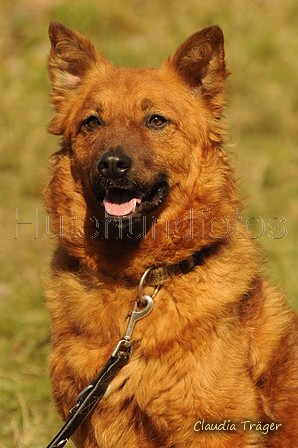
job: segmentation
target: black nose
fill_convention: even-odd
[[[100,174],[105,177],[113,179],[119,178],[125,175],[127,171],[131,168],[131,159],[127,156],[120,152],[116,151],[109,151],[100,157],[98,163],[97,168]]]

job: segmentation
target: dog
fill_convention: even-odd
[[[133,348],[130,359],[112,378],[99,402],[73,435],[73,440],[78,448],[188,448],[193,447],[216,448],[288,448],[298,446],[298,321],[296,313],[289,308],[282,294],[264,275],[263,254],[249,233],[242,217],[242,198],[224,147],[226,128],[221,116],[225,105],[225,82],[229,74],[225,64],[223,32],[216,25],[191,35],[159,68],[118,68],[102,55],[87,38],[59,23],[51,22],[49,29],[51,45],[49,73],[52,90],[51,101],[56,113],[49,125],[49,132],[63,137],[61,147],[55,154],[44,196],[52,232],[58,241],[52,262],[47,294],[52,323],[52,345],[50,357],[50,372],[54,398],[62,419],[67,420],[77,395],[89,385],[104,367],[120,340]],[[128,325],[133,316],[138,318],[128,333]],[[150,300],[152,312],[146,312]]]

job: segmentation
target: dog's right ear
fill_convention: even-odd
[[[74,94],[77,88],[83,80],[87,72],[95,65],[105,65],[106,61],[104,57],[99,53],[88,39],[75,31],[60,23],[52,21],[49,27],[49,35],[51,43],[51,51],[49,59],[49,72],[52,89],[52,102],[55,109],[59,111],[61,101],[64,101]]]

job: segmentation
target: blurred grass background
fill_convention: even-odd
[[[51,398],[47,362],[50,338],[49,319],[45,306],[40,278],[46,269],[54,242],[46,238],[45,216],[40,198],[48,158],[58,147],[58,139],[47,134],[46,126],[52,115],[49,103],[49,91],[46,68],[49,45],[47,30],[50,20],[58,20],[87,35],[116,64],[139,66],[150,65],[156,66],[193,32],[212,24],[219,24],[225,33],[227,65],[232,74],[228,81],[227,91],[229,98],[226,114],[230,129],[229,149],[234,152],[234,163],[243,188],[248,197],[246,217],[263,219],[265,230],[259,241],[267,251],[271,275],[286,291],[290,304],[298,310],[297,258],[298,190],[297,182],[298,162],[297,150],[298,146],[298,5],[297,0],[183,0],[150,0],[100,0],[1,0],[0,17],[0,54],[1,58],[0,81],[0,204],[0,227],[1,243],[0,268],[0,448],[46,446],[60,426]],[[287,235],[281,238],[283,232],[269,227],[271,218],[276,228],[286,227]]]

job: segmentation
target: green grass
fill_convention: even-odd
[[[49,43],[47,32],[49,21],[53,19],[63,22],[87,35],[116,64],[139,66],[159,64],[162,58],[167,57],[190,34],[208,25],[219,24],[225,32],[227,65],[233,76],[229,78],[227,92],[229,97],[226,115],[230,129],[229,149],[234,153],[234,164],[248,198],[245,219],[262,217],[266,229],[259,241],[267,252],[271,275],[285,290],[291,305],[298,310],[298,285],[296,279],[298,252],[298,189],[297,180],[298,158],[298,128],[297,124],[298,98],[297,80],[298,74],[298,5],[296,0],[228,0],[221,2],[214,0],[172,0],[147,2],[140,0],[73,1],[59,0],[5,0],[1,3],[0,18],[1,33],[0,46],[1,61],[0,84],[0,228],[1,232],[0,277],[0,347],[1,353],[0,376],[0,432],[1,448],[39,448],[46,445],[60,425],[51,397],[47,365],[50,336],[49,316],[45,307],[40,279],[48,263],[55,242],[45,238],[45,218],[40,198],[49,156],[56,150],[59,140],[46,133],[46,126],[52,116],[46,68]],[[277,227],[285,226],[287,233],[284,238],[278,238],[283,232],[271,228],[268,224],[273,217],[275,223],[285,218]],[[18,239],[16,239],[16,208],[18,208],[18,222],[32,222],[18,226]],[[38,221],[36,225],[36,209],[38,209]]]

